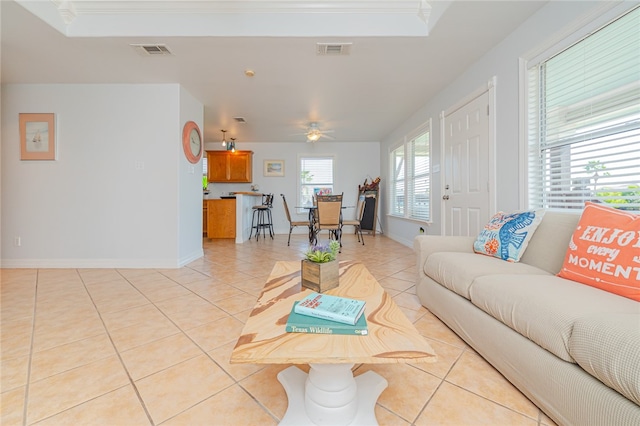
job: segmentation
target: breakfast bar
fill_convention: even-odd
[[[255,192],[236,192],[232,194],[235,198],[230,198],[231,196],[223,198],[206,198],[202,201],[207,207],[202,211],[205,212],[206,234],[206,238],[220,238],[235,239],[236,244],[241,244],[248,240],[251,230],[252,208],[253,206],[261,203],[263,193]]]
[[[252,208],[254,206],[261,203],[263,194],[258,192],[235,192],[236,200],[236,243],[241,244],[248,240],[251,234]]]

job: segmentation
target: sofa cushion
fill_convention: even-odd
[[[545,210],[540,209],[536,211],[530,211],[507,214],[503,212],[499,212],[494,215],[484,227],[474,243],[474,252],[496,257],[511,262],[518,262],[523,254],[536,229],[542,220]]]
[[[482,310],[565,361],[576,363],[569,351],[569,341],[575,321],[581,318],[595,314],[636,313],[639,305],[632,300],[551,275],[488,275],[477,278],[470,287],[471,302]]]
[[[549,275],[549,273],[535,267],[521,263],[517,263],[505,262],[499,259],[472,253],[448,252],[437,252],[429,256],[425,262],[424,269],[425,274],[445,287],[453,291],[463,297],[469,299],[469,287],[475,278],[485,275],[504,274],[538,274]]]
[[[574,360],[587,372],[640,406],[640,304],[638,304],[638,313],[613,313],[590,315],[576,320],[569,341],[569,351]]]
[[[636,300],[640,302],[640,215],[622,211],[598,204],[588,202],[572,237],[559,276],[576,281]]]
[[[553,274],[557,274],[560,271],[569,242],[579,220],[580,216],[580,212],[547,211],[543,219],[531,239],[525,252],[519,261],[545,270]]]

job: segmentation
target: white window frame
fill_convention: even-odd
[[[321,159],[329,159],[332,161],[331,182],[321,182],[316,184],[326,187],[331,187],[333,191],[335,183],[335,178],[336,160],[334,155],[320,154],[307,154],[305,155],[299,155],[297,163],[297,202],[296,206],[303,206],[312,205],[308,197],[309,194],[303,195],[302,193],[303,189],[302,178],[302,164],[303,160],[316,158]],[[303,209],[297,209],[296,212],[300,214],[307,212]]]
[[[205,179],[208,179],[208,161],[207,156],[205,151],[202,156],[203,177],[203,191],[206,191],[208,188],[208,180],[205,185]]]
[[[388,193],[388,206],[389,216],[418,222],[428,224],[432,222],[433,190],[432,167],[432,151],[433,143],[432,120],[429,120],[405,136],[401,141],[390,147],[388,154],[390,183]],[[401,212],[396,211],[393,204],[397,202],[395,191],[395,170],[394,152],[400,148],[402,148],[405,160],[411,158],[411,164],[405,164],[404,169],[403,181],[404,183]],[[415,175],[415,157],[410,157],[412,150],[411,146],[414,140],[425,134],[428,134],[428,156],[427,173]],[[426,199],[427,207],[426,218],[420,216],[417,212],[413,189],[419,180],[424,180],[426,177],[427,183],[427,189],[428,195]],[[412,205],[408,204],[413,201]]]
[[[519,203],[520,209],[527,209],[535,207],[530,205],[529,152],[529,116],[538,112],[529,110],[529,69],[549,59],[630,11],[636,6],[635,4],[612,2],[604,2],[557,33],[545,43],[531,50],[519,59],[519,138],[520,154],[519,158],[520,170],[519,180],[521,184]]]

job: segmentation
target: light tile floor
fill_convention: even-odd
[[[287,366],[231,365],[228,361],[236,340],[276,260],[299,260],[307,246],[304,235],[293,235],[290,248],[286,244],[286,235],[276,235],[275,240],[252,240],[240,246],[228,240],[204,240],[205,257],[179,269],[5,269],[1,271],[1,425],[275,425],[286,411],[287,398],[275,375]],[[374,369],[390,382],[378,401],[375,414],[382,425],[554,425],[551,420],[442,323],[420,304],[415,294],[416,265],[413,250],[383,236],[365,236],[366,245],[360,245],[353,235],[345,235],[341,258],[362,261],[430,343],[440,358],[435,364],[356,365],[355,375]]]

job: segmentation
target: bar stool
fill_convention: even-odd
[[[271,239],[273,239],[274,235],[271,210],[273,202],[273,194],[263,194],[262,199],[262,204],[253,206],[253,212],[251,229],[249,239],[250,239],[254,229],[256,230],[256,241],[259,237],[261,228],[263,232],[263,238],[266,238],[266,231],[268,228]]]

